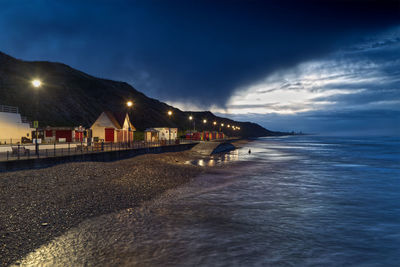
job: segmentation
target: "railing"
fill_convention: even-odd
[[[29,144],[6,145],[0,146],[0,161],[18,160],[34,158],[43,158],[74,155],[83,154],[105,152],[126,150],[133,149],[137,149],[154,147],[169,146],[179,144],[197,143],[193,141],[182,139],[176,139],[178,140],[151,142],[138,141],[119,143],[103,142],[87,144],[89,143],[64,143],[42,144],[38,144],[38,153],[36,153],[35,145],[31,143]]]
[[[0,106],[0,112],[15,113],[19,113],[18,107],[11,106],[1,105]]]
[[[21,119],[22,123],[27,123],[32,124],[31,121],[30,122],[26,116],[21,116]]]

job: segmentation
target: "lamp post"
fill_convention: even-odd
[[[194,124],[193,128],[193,131],[195,131],[195,120],[194,122],[193,117],[191,114],[189,117],[189,121],[193,121],[193,126]]]
[[[171,144],[171,129],[169,125],[169,144]],[[172,113],[172,112],[170,109],[167,114],[168,114],[169,118],[170,119],[171,119]]]
[[[131,124],[130,119],[130,111],[133,106],[133,102],[131,101],[127,101],[126,105],[128,109],[128,120],[129,118],[128,123],[129,123],[128,126],[128,147],[130,147],[131,146],[130,141]]]
[[[215,132],[216,130],[217,121],[214,121],[213,124],[213,132],[212,134],[213,138],[215,134],[215,139],[217,137],[217,133]]]
[[[207,122],[207,120],[205,119],[203,119],[203,134],[202,132],[203,137],[203,141],[207,141],[207,136],[209,135],[206,135],[205,130],[205,126]]]
[[[36,88],[35,94],[36,100],[36,105],[35,116],[37,120],[38,115],[39,103],[39,99],[38,94],[40,86],[41,88],[42,83],[40,80],[36,79],[35,79],[31,81],[33,87]],[[38,142],[38,120],[34,121],[34,127],[36,128],[35,133],[35,154],[38,155],[39,155]]]

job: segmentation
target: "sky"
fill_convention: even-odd
[[[94,76],[127,82],[143,93],[185,110],[210,110],[216,114],[234,119],[256,122],[270,130],[293,131],[327,134],[354,134],[365,135],[400,134],[400,1],[344,0],[318,0],[223,1],[167,0],[126,1],[29,0],[0,0],[0,51],[20,59],[62,62]]]

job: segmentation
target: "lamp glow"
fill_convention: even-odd
[[[32,85],[37,88],[41,86],[41,84],[42,84],[40,80],[35,79],[35,80],[32,81]]]
[[[132,107],[133,106],[133,102],[131,101],[129,101],[125,104],[129,107]]]

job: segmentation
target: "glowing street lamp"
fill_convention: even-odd
[[[230,128],[230,125],[228,123],[227,127]]]
[[[173,114],[171,110],[170,109],[167,113],[170,120],[172,115]],[[171,129],[169,126],[169,142],[171,145]]]
[[[214,120],[213,125],[216,125],[218,123],[215,121]]]
[[[41,87],[41,83],[42,84],[40,80],[36,79],[34,80],[32,80],[32,85],[36,88],[37,88]]]
[[[129,101],[126,102],[126,105],[128,109],[129,126],[128,131],[128,145],[130,148],[131,143],[130,145],[130,138],[131,128],[130,123],[131,125],[130,120],[130,110],[133,106],[133,102],[129,100]]]
[[[37,155],[39,154],[38,143],[38,120],[33,122],[36,129],[35,134],[36,135],[35,140],[35,154]],[[35,79],[31,81],[33,87],[37,88],[41,87],[42,83],[40,80],[36,79]],[[38,98],[36,94],[35,97],[36,95],[36,117],[38,117],[39,100],[39,96]]]
[[[221,127],[225,126],[224,125],[224,123],[221,123]]]
[[[206,124],[207,122],[206,118],[205,120],[204,118],[203,123]]]
[[[195,121],[192,115],[189,116],[189,121],[193,121],[193,131],[195,131]]]

